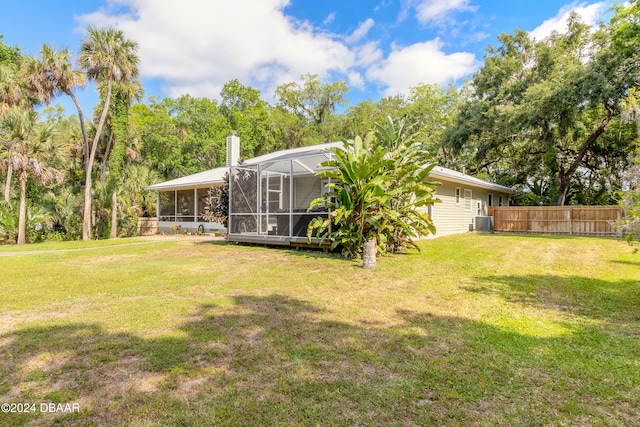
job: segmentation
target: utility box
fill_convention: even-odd
[[[476,216],[475,219],[475,229],[476,231],[487,232],[493,233],[494,230],[493,225],[493,217],[491,216]]]

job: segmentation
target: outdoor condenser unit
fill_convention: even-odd
[[[493,232],[493,217],[489,216],[476,216],[475,219],[475,227],[476,231]]]

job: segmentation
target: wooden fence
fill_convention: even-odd
[[[142,217],[138,217],[137,227],[137,231],[139,236],[144,236],[153,235],[157,233],[157,218]]]
[[[623,209],[619,206],[524,206],[522,207],[489,207],[489,215],[493,216],[494,230],[501,232],[561,234],[597,236],[620,236],[615,223],[623,217]]]

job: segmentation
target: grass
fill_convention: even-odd
[[[31,245],[23,255],[1,256],[12,249],[0,249],[0,403],[80,403],[80,413],[0,414],[0,425],[169,425],[600,425],[621,426],[640,425],[640,257],[621,241],[609,239],[489,235],[462,235],[421,242],[422,251],[380,258],[377,271],[363,271],[357,264],[320,253],[230,245],[205,239],[119,240],[109,245],[60,243],[42,247]]]

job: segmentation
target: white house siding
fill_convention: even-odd
[[[475,218],[478,214],[477,209],[477,201],[481,202],[481,215],[487,215],[487,202],[489,192],[493,195],[493,204],[497,206],[499,194],[503,196],[503,204],[506,205],[509,197],[507,193],[500,193],[496,191],[483,189],[468,185],[440,180],[442,185],[438,187],[436,195],[443,202],[434,204],[432,211],[432,216],[436,229],[436,235],[431,237],[436,237],[467,232],[471,229],[468,227],[472,224],[475,229]],[[464,189],[471,190],[471,211],[465,211]],[[459,204],[456,204],[456,188],[460,188],[460,199]]]

